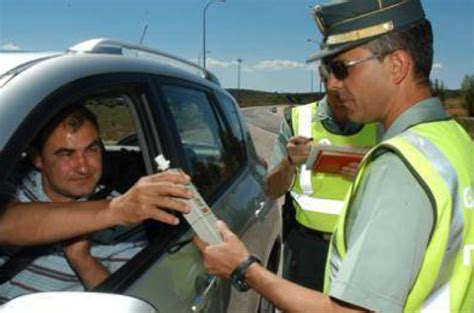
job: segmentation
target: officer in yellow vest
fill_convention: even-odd
[[[444,112],[440,100],[432,95],[429,80],[433,57],[433,36],[430,22],[426,18],[420,0],[352,0],[333,3],[315,7],[315,19],[324,37],[322,48],[312,59],[322,59],[323,64],[330,73],[328,88],[335,88],[348,111],[350,120],[361,123],[381,122],[386,130],[383,140],[368,153],[362,164],[346,201],[331,241],[324,294],[291,283],[274,275],[258,264],[245,247],[224,224],[219,224],[225,240],[221,246],[206,246],[196,239],[197,246],[203,251],[205,264],[210,273],[230,278],[238,286],[249,286],[287,312],[451,312],[472,313],[474,308],[474,149],[472,141],[464,130]]]
[[[269,196],[275,199],[290,191],[286,198],[287,203],[283,206],[284,228],[284,254],[283,277],[308,288],[322,291],[324,283],[324,272],[331,235],[344,202],[343,201],[351,185],[353,177],[345,173],[332,174],[324,173],[315,173],[305,167],[305,163],[308,156],[311,142],[322,144],[342,146],[371,147],[376,143],[376,128],[374,124],[362,125],[350,122],[347,116],[347,112],[334,91],[328,90],[326,96],[321,101],[294,107],[291,111],[287,111],[281,124],[280,131],[272,156],[272,169],[266,177],[266,191]]]

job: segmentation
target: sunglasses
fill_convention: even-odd
[[[363,59],[348,61],[321,62],[319,69],[321,78],[326,82],[329,78],[332,73],[337,80],[342,80],[348,77],[349,73],[349,68],[350,68],[356,65],[373,59],[378,58],[378,55],[371,55]]]

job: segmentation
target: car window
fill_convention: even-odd
[[[131,96],[125,93],[108,93],[90,97],[83,101],[90,110],[96,115],[100,130],[101,139],[104,145],[103,166],[103,172],[101,183],[120,193],[124,193],[142,176],[146,174],[143,159],[142,150],[137,135],[138,126],[135,124],[131,114],[131,109],[133,105],[133,101]]]
[[[223,114],[210,101],[207,92],[187,87],[172,85],[162,85],[161,90],[168,106],[179,134],[180,141],[189,170],[194,182],[204,197],[208,198],[239,171],[244,162],[242,151],[242,137],[236,129],[235,117],[231,123],[234,127],[231,127]]]
[[[217,97],[221,105],[222,110],[226,119],[227,119],[231,134],[229,139],[231,148],[233,150],[233,154],[237,155],[239,157],[236,159],[243,161],[245,158],[245,147],[244,136],[241,123],[240,116],[238,109],[235,102],[229,97],[225,95],[218,93]]]

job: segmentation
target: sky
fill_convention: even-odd
[[[209,0],[0,0],[0,50],[62,51],[84,40],[104,37],[138,44],[145,28],[144,45],[171,53],[195,62],[202,61],[203,41],[203,11]],[[311,15],[311,8],[318,3],[325,3],[326,0],[226,0],[210,4],[206,12],[206,57],[208,69],[216,74],[225,88],[237,88],[238,80],[237,59],[242,59],[240,88],[276,92],[302,92],[319,91],[319,81],[315,66],[306,64],[305,60],[317,50],[321,37]],[[440,79],[449,89],[459,89],[463,78],[467,74],[474,74],[474,0],[422,0],[427,15],[433,25],[435,45],[435,52],[432,79]]]

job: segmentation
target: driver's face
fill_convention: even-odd
[[[63,122],[58,125],[51,134],[45,143],[42,150],[33,160],[34,165],[42,172],[43,187],[45,192],[52,201],[70,201],[89,194],[94,191],[102,174],[102,163],[101,144],[98,131],[94,125],[86,120],[82,126],[74,132]]]

